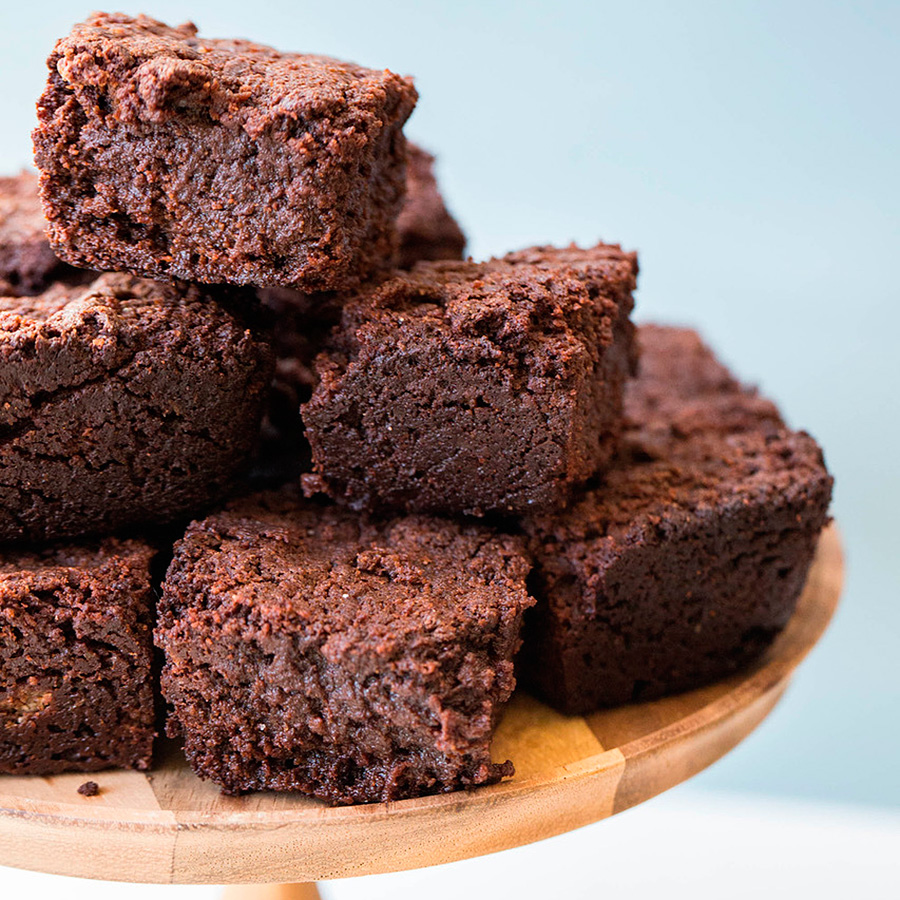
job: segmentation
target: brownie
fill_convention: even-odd
[[[83,267],[130,272],[154,278],[323,290],[346,287],[388,266],[397,247],[396,220],[404,193],[406,149],[402,129],[418,98],[410,79],[320,56],[285,53],[247,41],[199,39],[192,23],[173,28],[150,18],[97,13],[58,42],[48,60],[49,82],[39,102],[34,144],[51,244],[64,260]]]
[[[633,362],[631,312],[637,265],[635,255],[601,244],[589,249],[536,248],[485,262],[425,262],[361,293],[344,306],[342,322],[317,360],[318,384],[302,411],[316,474],[303,477],[307,491],[323,491],[356,509],[505,515],[555,509],[565,504],[573,487],[605,468],[614,453],[621,426],[623,385]]]
[[[68,771],[94,771],[112,766],[147,769],[151,763],[155,717],[152,629],[153,613],[150,568],[155,549],[141,541],[108,538],[95,543],[0,551],[0,773],[47,775]]]
[[[416,145],[408,144],[406,197],[397,221],[400,238],[400,258],[399,265],[403,268],[411,268],[417,261],[432,260],[462,260],[466,244],[466,238],[459,226],[447,209],[440,193],[434,173],[434,157]]]
[[[492,763],[489,746],[498,714],[514,688],[513,658],[519,646],[522,612],[534,602],[524,589],[528,566],[519,539],[496,535],[484,527],[417,515],[378,522],[335,507],[322,507],[284,490],[254,495],[190,527],[176,549],[163,588],[155,640],[165,653],[161,690],[172,709],[168,729],[183,734],[186,755],[194,771],[231,793],[263,789],[301,791],[337,804],[388,801],[494,782],[514,772],[510,762]]]
[[[256,333],[248,302],[183,284],[164,285],[122,274],[105,274],[86,287],[57,284],[34,298],[0,297],[0,542],[44,539],[112,531],[138,523],[169,522],[223,497],[252,454],[272,373],[272,353],[263,335]]]
[[[640,377],[629,382],[625,394],[625,449],[633,455],[646,458],[662,457],[684,439],[716,433],[724,435],[741,431],[762,431],[769,433],[784,428],[785,424],[775,404],[735,378],[694,330],[644,323],[637,332],[640,355]]]
[[[31,295],[45,290],[52,282],[61,280],[73,284],[84,283],[97,275],[65,265],[51,249],[44,232],[46,224],[41,207],[36,174],[23,170],[19,175],[12,177],[0,177],[0,293],[7,295]]]
[[[528,623],[520,676],[545,700],[567,713],[584,714],[599,707],[646,699],[697,686],[736,671],[761,653],[790,618],[802,588],[828,508],[832,484],[817,443],[807,434],[786,428],[773,405],[736,381],[691,331],[644,326],[639,330],[642,372],[625,393],[628,422],[622,454],[600,483],[590,488],[563,514],[530,517],[523,522],[536,563],[531,585],[539,600]]]

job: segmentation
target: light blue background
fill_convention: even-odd
[[[846,540],[850,566],[844,603],[827,637],[802,669],[784,702],[755,736],[697,780],[702,785],[900,806],[900,667],[897,660],[900,631],[900,479],[897,474],[900,304],[897,269],[900,246],[900,3],[452,2],[181,2],[128,6],[176,23],[190,14],[207,36],[246,36],[287,49],[321,52],[415,75],[422,99],[407,132],[439,155],[444,194],[471,237],[471,253],[481,256],[539,242],[614,240],[641,251],[639,316],[698,325],[734,368],[779,401],[793,424],[810,430],[822,443],[838,482],[834,510]],[[0,63],[3,88],[0,169],[9,171],[29,162],[34,101],[41,91],[46,53],[90,5],[4,2],[0,20]]]

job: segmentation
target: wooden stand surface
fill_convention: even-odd
[[[109,771],[90,776],[0,777],[0,864],[64,875],[134,882],[173,883],[213,883],[305,882],[423,867],[495,852],[572,830],[638,804],[696,774],[735,746],[764,718],[784,692],[791,673],[823,633],[836,607],[843,577],[840,541],[833,526],[824,532],[804,593],[788,627],[756,666],[714,685],[670,698],[608,710],[584,717],[563,717],[525,694],[516,695],[500,726],[493,749],[496,759],[513,759],[517,775],[504,783],[479,789],[396,803],[333,808],[301,796],[267,793],[229,798],[193,775],[175,746],[168,745],[153,772]],[[99,784],[100,795],[82,798],[76,789],[89,778]]]

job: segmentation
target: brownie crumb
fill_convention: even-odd
[[[86,781],[78,787],[77,791],[81,796],[90,797],[96,796],[100,793],[100,789],[97,783],[93,781]]]

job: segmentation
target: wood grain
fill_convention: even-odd
[[[584,718],[562,716],[525,694],[516,695],[500,726],[494,745],[495,758],[515,761],[517,776],[502,784],[471,791],[388,804],[330,808],[304,797],[263,793],[240,798],[226,797],[190,773],[175,744],[164,745],[153,773],[110,771],[91,776],[101,787],[100,795],[87,798],[76,793],[85,776],[0,777],[0,864],[59,874],[134,882],[215,883],[305,882],[428,866],[498,851],[568,831],[635,805],[692,776],[731,749],[763,719],[784,692],[792,672],[822,634],[836,606],[843,578],[839,537],[832,527],[823,534],[804,594],[787,628],[757,665],[722,682],[678,696],[597,713]]]

